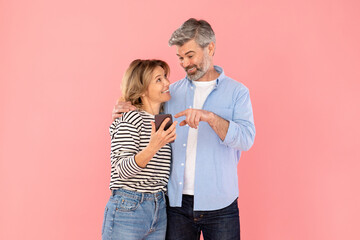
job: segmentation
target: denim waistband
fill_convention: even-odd
[[[163,198],[165,199],[165,193],[162,191],[161,191],[154,193],[145,193],[133,191],[131,190],[123,189],[119,188],[121,189],[114,189],[112,190],[112,194],[113,196],[118,195],[127,197],[140,200],[142,201],[145,200],[152,200],[156,199],[159,200]]]

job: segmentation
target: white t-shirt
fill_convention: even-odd
[[[189,129],[186,152],[186,159],[184,179],[184,183],[183,194],[194,195],[194,189],[195,171],[196,153],[197,145],[198,129],[190,128]],[[207,97],[214,88],[216,84],[216,80],[209,81],[203,82],[193,81],[194,86],[195,84],[195,89],[193,107],[195,109],[202,109],[204,103]]]

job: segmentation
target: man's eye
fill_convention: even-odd
[[[192,55],[187,57],[189,57],[190,60],[193,56]]]

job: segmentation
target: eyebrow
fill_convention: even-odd
[[[195,51],[191,50],[187,52],[184,54],[187,55],[190,53],[195,53]],[[180,57],[179,53],[178,55],[177,53],[176,55]]]
[[[159,77],[161,77],[161,74],[158,75],[153,78],[155,79]]]

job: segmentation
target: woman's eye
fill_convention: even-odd
[[[157,82],[161,82],[161,79],[159,78],[155,81]]]

